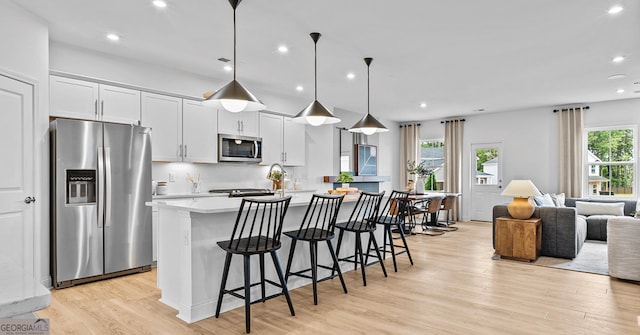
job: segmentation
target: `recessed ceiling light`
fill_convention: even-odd
[[[117,34],[109,33],[111,34],[107,34],[106,36],[109,40],[114,41],[119,41],[120,39],[120,38]]]
[[[617,79],[621,79],[626,78],[626,75],[624,74],[613,74],[615,75],[611,75],[606,79],[612,80]]]
[[[355,78],[355,74],[351,72],[350,71],[347,75],[347,78],[351,80],[353,80]]]
[[[288,47],[284,45],[282,45],[278,47],[278,51],[283,54],[287,53],[288,51]]]
[[[159,0],[155,0],[151,2],[153,3],[153,5],[159,8],[165,8],[167,7],[167,3],[165,1]]]
[[[477,112],[483,112],[486,110],[483,108],[477,108],[479,109],[475,109],[472,111]]]
[[[624,61],[625,59],[625,57],[623,56],[617,56],[612,59],[612,62],[616,63],[620,63]]]
[[[296,89],[298,92],[302,92],[304,90],[303,86],[299,85],[297,87],[296,85]]]
[[[618,89],[616,92],[616,93],[621,94],[625,92],[625,90],[623,89]]]
[[[229,65],[225,65],[224,68],[225,71],[232,71],[233,69],[233,67]]]
[[[426,102],[422,102],[420,105],[421,108],[426,108],[427,107],[427,103]]]
[[[624,8],[623,7],[619,5],[616,5],[612,7],[608,10],[609,15],[610,14],[617,14],[623,11]]]

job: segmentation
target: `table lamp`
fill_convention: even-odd
[[[508,211],[512,218],[525,220],[531,217],[535,209],[533,202],[530,197],[533,196],[538,196],[542,195],[533,183],[529,180],[512,180],[507,186],[501,194],[501,195],[514,197],[513,201],[507,207]]]

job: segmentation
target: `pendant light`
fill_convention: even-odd
[[[233,58],[233,81],[232,81],[214,93],[204,93],[205,100],[203,104],[211,106],[221,107],[230,112],[253,111],[265,110],[266,106],[250,92],[241,85],[236,79],[236,9],[242,0],[228,0],[233,9],[233,29],[234,33]]]
[[[384,125],[377,120],[369,113],[370,98],[369,69],[370,65],[373,59],[371,58],[363,58],[367,66],[367,114],[359,121],[353,126],[348,131],[358,133],[363,133],[366,135],[371,135],[377,132],[385,132],[389,131]]]
[[[324,124],[332,124],[340,122],[341,120],[335,116],[317,100],[317,43],[321,35],[320,33],[315,32],[310,34],[310,35],[314,42],[314,52],[315,70],[314,75],[315,81],[314,85],[315,89],[315,94],[314,101],[294,117],[293,122],[300,123],[309,124],[313,126],[318,126]]]

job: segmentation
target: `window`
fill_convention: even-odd
[[[420,143],[420,161],[424,167],[434,171],[438,191],[439,190],[443,190],[444,184],[444,144],[443,140],[422,140]]]
[[[495,147],[487,147],[485,148],[480,148],[475,150],[476,172],[476,185],[497,185],[499,182],[499,150]]]
[[[623,197],[632,197],[635,193],[635,150],[634,146],[636,133],[635,127],[617,127],[613,128],[599,128],[587,129],[587,153],[586,162],[588,174],[587,179],[589,195],[593,195]]]

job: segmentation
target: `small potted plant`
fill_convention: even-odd
[[[272,180],[273,184],[272,188],[275,190],[282,189],[282,184],[283,176],[281,171],[277,170],[273,170],[267,177],[268,179]]]
[[[341,172],[336,180],[336,182],[342,183],[342,188],[344,189],[348,189],[349,187],[349,183],[354,181],[353,174],[349,172]]]

